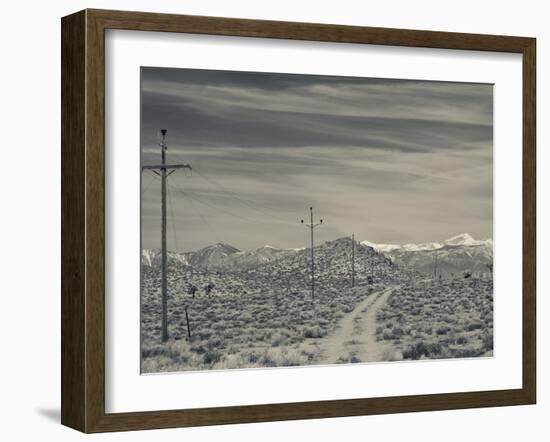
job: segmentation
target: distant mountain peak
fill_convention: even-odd
[[[156,248],[154,249],[143,249],[141,255],[141,261],[143,266],[151,267],[162,264],[161,263],[162,258],[161,253],[161,249]],[[169,264],[188,265],[187,257],[183,254],[177,252],[167,251],[167,256]]]
[[[393,244],[377,244],[370,242],[366,240],[364,240],[359,243],[365,246],[370,247],[376,251],[383,253],[387,253],[400,248],[402,247],[401,245]]]
[[[217,248],[232,249],[238,251],[240,250],[231,245],[226,243],[218,242],[213,245],[204,247],[205,249],[207,248],[211,248],[215,247]]]
[[[480,241],[476,240],[468,233],[462,233],[445,240],[444,243],[450,245],[477,245],[483,241]]]
[[[361,241],[361,244],[371,247],[383,253],[390,253],[394,251],[408,251],[412,252],[419,251],[428,251],[440,249],[446,246],[473,246],[488,245],[492,246],[492,239],[478,240],[468,233],[460,233],[449,238],[441,242],[413,243],[401,244],[377,244],[367,241]]]
[[[487,265],[493,262],[493,239],[476,240],[470,233],[460,233],[440,242],[433,242],[416,244],[412,243],[403,245],[393,244],[374,244],[368,241],[362,241],[361,244],[374,248],[392,259],[399,264],[405,265],[427,274],[434,273],[434,258],[437,257],[439,271],[445,273],[455,273],[467,270],[471,272],[488,273]]]
[[[240,250],[230,244],[224,243],[219,242],[212,245],[206,246],[199,250],[193,253],[202,253],[202,254],[206,253],[210,254],[213,253],[232,254],[240,252]]]

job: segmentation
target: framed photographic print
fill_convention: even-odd
[[[98,10],[85,10],[62,19],[62,423],[85,432],[96,432],[529,404],[536,401],[535,298],[536,265],[535,40],[531,38]]]

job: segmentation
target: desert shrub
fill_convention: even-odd
[[[321,352],[320,348],[317,348],[308,347],[300,349],[299,354],[303,357],[305,357],[308,362],[312,362],[318,359]],[[298,346],[295,350],[298,352]]]
[[[201,342],[197,342],[190,346],[191,351],[196,352],[194,353],[202,354],[206,352],[207,350],[207,348],[205,344]]]
[[[468,347],[457,349],[454,352],[454,357],[461,358],[475,357],[479,356],[484,352],[480,349],[472,346],[468,346]]]
[[[144,344],[143,343],[141,351],[142,357],[143,358],[152,358],[162,354],[163,353],[163,349],[159,346],[152,346]]]
[[[239,352],[239,347],[236,345],[230,345],[227,350],[227,353],[230,354],[235,354]]]
[[[222,347],[224,344],[224,342],[222,338],[220,337],[212,337],[207,341],[206,346],[209,350],[210,350]]]
[[[224,330],[227,326],[227,325],[226,321],[222,320],[220,320],[212,325],[212,328],[217,331]]]
[[[210,349],[205,352],[203,356],[203,360],[205,364],[213,364],[219,362],[222,357],[222,353],[214,349]]]
[[[235,335],[236,331],[233,329],[228,329],[223,332],[223,338],[226,340],[231,340]]]
[[[284,332],[276,332],[272,334],[271,339],[271,345],[274,347],[281,346],[279,345],[284,345],[287,341],[288,337],[288,333]]]
[[[382,359],[385,361],[399,361],[403,359],[403,355],[401,351],[397,349],[393,348],[388,349],[384,350]]]
[[[248,363],[256,364],[259,360],[260,359],[260,355],[257,351],[253,350],[252,351],[248,351],[243,353],[242,356],[243,360],[245,360],[247,364]]]
[[[289,351],[282,353],[274,359],[277,361],[277,365],[280,366],[288,367],[306,364],[309,360],[308,355],[298,351],[299,350],[289,350]]]
[[[304,328],[303,332],[303,336],[306,338],[320,338],[324,336],[325,332],[318,326],[314,326],[312,327],[308,327]]]
[[[267,333],[261,330],[259,330],[255,333],[256,339],[256,341],[261,342],[268,341],[270,338],[271,334],[272,333],[268,332]]]
[[[407,349],[403,351],[403,357],[406,359],[411,359],[415,360],[419,359],[423,356],[428,357],[430,354],[428,346],[422,341],[418,343],[408,347]]]
[[[442,349],[442,344],[439,342],[436,342],[428,344],[427,348],[428,350],[428,354],[426,354],[426,356],[430,355],[435,356],[439,355],[441,353]]]
[[[165,356],[160,356],[156,358],[144,360],[142,363],[142,372],[147,373],[151,373],[160,372],[164,370],[168,367],[172,367],[172,363],[171,359]]]
[[[267,367],[272,367],[277,366],[277,362],[273,354],[274,353],[268,352],[270,351],[265,351],[259,356],[258,363],[260,366]]]
[[[466,330],[468,331],[472,331],[480,329],[484,326],[483,325],[481,322],[476,321],[470,323],[466,326]]]
[[[184,340],[169,340],[165,345],[166,353],[169,357],[176,358],[181,355],[187,353],[190,349],[188,343]]]
[[[318,323],[320,327],[327,328],[329,325],[330,324],[328,320],[324,319],[319,319]]]
[[[385,328],[382,333],[382,336],[384,340],[390,340],[394,339],[391,329]]]
[[[141,369],[142,373],[152,373],[159,372],[158,364],[156,359],[143,359],[141,365]]]
[[[346,356],[342,356],[335,362],[338,364],[357,363],[363,362],[354,353],[350,353]]]
[[[456,338],[456,343],[461,345],[464,344],[468,343],[469,339],[468,337],[464,335],[461,335]]]
[[[377,319],[378,321],[382,321],[386,320],[387,316],[386,312],[380,311],[377,313]]]
[[[212,330],[208,329],[201,329],[199,333],[197,334],[199,335],[201,339],[208,339],[212,336],[213,332]]]
[[[433,331],[433,329],[432,327],[428,325],[429,326],[419,326],[418,329],[419,332],[424,333],[427,335],[431,335]]]
[[[247,329],[243,331],[243,336],[246,336],[246,340],[252,342],[254,342],[257,338],[258,333],[257,330],[250,328]]]
[[[399,339],[402,335],[403,337],[404,332],[402,328],[400,327],[394,327],[392,330],[393,339]]]

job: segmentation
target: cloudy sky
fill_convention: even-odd
[[[218,242],[225,242],[245,251],[268,244],[277,247],[305,247],[309,238],[299,219],[309,217],[309,207],[314,206],[315,219],[324,218],[323,226],[316,230],[316,241],[321,242],[355,233],[357,239],[380,243],[399,243],[439,241],[459,233],[467,232],[478,238],[492,237],[493,149],[493,85],[476,84],[243,72],[154,68],[142,68],[142,166],[160,162],[160,128],[167,128],[167,163],[190,163],[194,169],[192,175],[179,170],[168,178],[168,246],[170,250],[190,251]],[[160,246],[160,179],[149,172],[144,172],[142,180],[142,247],[155,248]]]

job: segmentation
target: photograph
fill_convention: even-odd
[[[493,84],[307,74],[191,69],[142,66],[140,75],[141,119],[140,134],[141,188],[141,263],[140,324],[141,374],[367,363],[412,363],[416,361],[494,357],[493,305]]]

